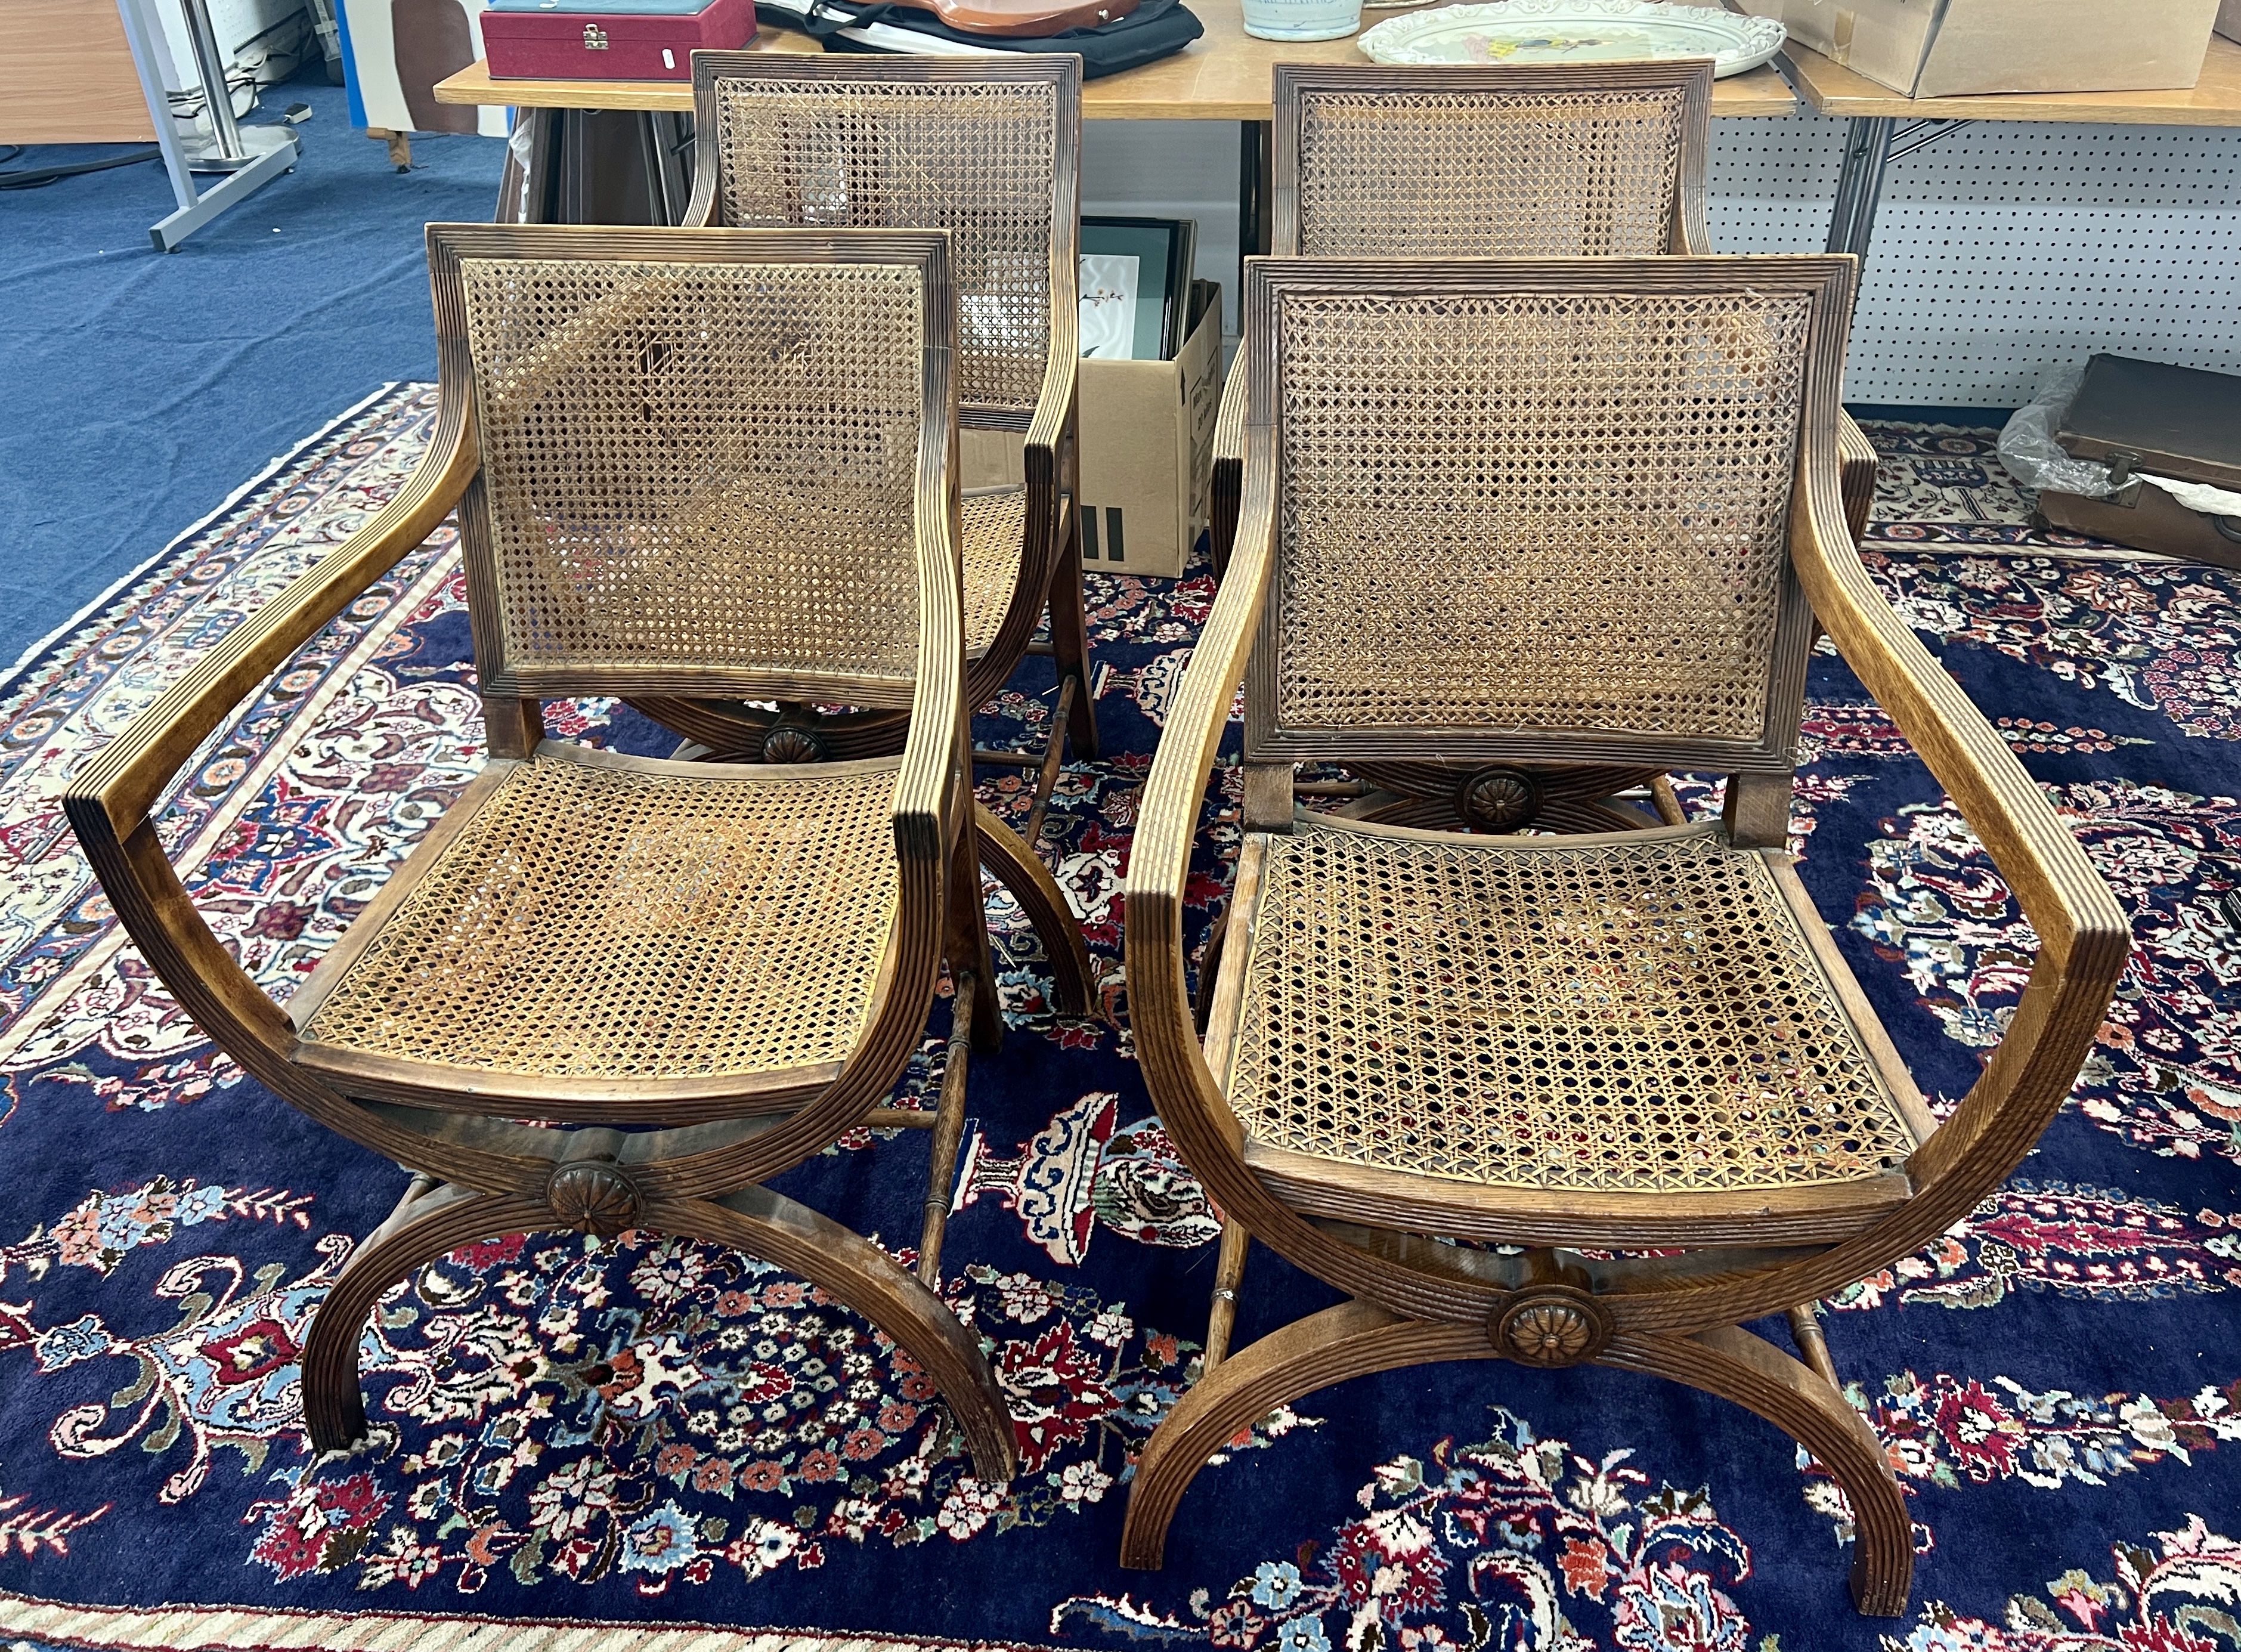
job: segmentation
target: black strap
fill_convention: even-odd
[[[799,29],[824,43],[827,50],[858,52],[879,50],[847,37],[840,31],[877,23],[929,35],[989,52],[1072,53],[1082,57],[1086,79],[1111,74],[1178,52],[1204,32],[1201,22],[1179,0],[1146,0],[1128,17],[1090,27],[1072,29],[1051,37],[1028,38],[973,34],[950,28],[930,12],[892,0],[762,0],[762,5],[782,25]]]

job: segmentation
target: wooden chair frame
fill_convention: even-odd
[[[430,225],[428,237],[441,374],[438,421],[430,449],[410,482],[373,518],[211,652],[69,786],[65,809],[121,920],[180,1006],[249,1073],[321,1124],[417,1174],[396,1211],[351,1258],[313,1322],[304,1357],[306,1416],[315,1447],[332,1450],[364,1434],[357,1354],[365,1313],[389,1284],[467,1241],[528,1230],[656,1228],[745,1250],[805,1276],[879,1326],[927,1367],[953,1408],[982,1479],[1007,1480],[1015,1457],[1005,1400],[979,1344],[930,1287],[858,1234],[761,1185],[864,1123],[927,1123],[956,1150],[967,1043],[987,1048],[1000,1035],[969,830],[973,812],[963,684],[949,244],[946,233],[746,231]],[[465,257],[901,264],[918,271],[928,316],[913,531],[920,619],[915,680],[838,685],[908,710],[892,815],[899,900],[865,1027],[845,1061],[753,1078],[580,1082],[474,1073],[472,1085],[401,1060],[313,1051],[302,1033],[357,937],[368,933],[478,796],[544,751],[540,697],[562,693],[833,692],[753,669],[609,665],[532,669],[510,659],[493,624],[472,371],[459,268]],[[151,817],[178,768],[235,706],[457,508],[460,507],[491,765],[285,1011],[264,994],[195,911]],[[958,984],[950,1069],[934,1120],[880,1107],[920,1040],[946,953]],[[706,777],[705,768],[599,752],[576,760]],[[540,1128],[510,1121],[522,1117],[582,1121],[585,1128]]]
[[[1307,106],[1317,95],[1412,94],[1544,95],[1568,91],[1682,91],[1684,124],[1675,197],[1671,204],[1669,252],[1698,257],[1712,252],[1704,206],[1713,72],[1710,59],[1641,63],[1438,67],[1359,64],[1276,64],[1274,69],[1273,216],[1270,255],[1282,259],[1301,257],[1300,206],[1301,134]],[[1226,568],[1237,532],[1245,439],[1244,351],[1241,346],[1217,413],[1210,494],[1210,547],[1217,578]],[[1840,408],[1838,432],[1844,512],[1856,542],[1864,536],[1877,478],[1878,458],[1863,431]],[[1408,256],[1411,249],[1396,246],[1395,256]]]
[[[996,635],[980,659],[967,659],[967,699],[974,707],[991,700],[1031,652],[1053,656],[1060,681],[1051,735],[1041,751],[973,750],[974,761],[1029,769],[1036,776],[1026,843],[1036,844],[1068,740],[1078,759],[1095,760],[1100,748],[1090,680],[1080,535],[1076,389],[1078,365],[1077,257],[1080,211],[1080,63],[1075,56],[1023,55],[964,61],[927,57],[798,57],[744,51],[697,51],[692,57],[696,108],[695,188],[684,221],[690,227],[724,223],[718,110],[719,84],[728,80],[818,85],[984,84],[1047,84],[1056,91],[1058,115],[1049,271],[1051,305],[1047,359],[1038,404],[1032,411],[961,403],[960,421],[967,431],[1023,432],[1026,510],[1020,572]],[[827,760],[892,751],[900,735],[895,719],[875,712],[823,716],[796,702],[775,714],[733,704],[665,698],[639,700],[641,708],[723,759]],[[988,850],[988,870],[1005,880],[1031,912],[1050,907],[1056,891],[1036,888],[1031,872],[1016,885],[1007,874],[1025,866],[1017,848],[1000,841]],[[1078,937],[1050,951],[1085,974],[1088,965]],[[1051,641],[1038,645],[1034,633],[1047,610]],[[1087,1003],[1070,1000],[1067,1013],[1087,1013]]]
[[[1234,564],[1183,680],[1145,790],[1128,877],[1127,949],[1136,1046],[1163,1125],[1231,1222],[1221,1270],[1233,1297],[1249,1233],[1355,1300],[1295,1321],[1225,1361],[1210,1347],[1207,1371],[1158,1429],[1140,1459],[1122,1538],[1123,1564],[1156,1568],[1177,1502],[1206,1459],[1253,1419],[1336,1381],[1429,1361],[1522,1357],[1500,1330],[1511,1314],[1537,1307],[1589,1328],[1582,1359],[1671,1378],[1744,1405],[1808,1447],[1843,1486],[1859,1530],[1850,1582],[1863,1613],[1899,1615],[1910,1592],[1913,1538],[1904,1502],[1875,1437],[1846,1403],[1807,1305],[1927,1245],[1998,1187],[2062,1106],[2090,1047],[2130,947],[2123,911],[2005,743],[1881,597],[1860,564],[1837,486],[1838,386],[1853,274],[1848,257],[1738,259],[1754,286],[1810,290],[1816,307],[1788,535],[1791,573],[1837,645],[1952,796],[2019,900],[2041,946],[2006,1034],[1967,1096],[1943,1123],[1921,1118],[1899,1201],[1840,1224],[1816,1221],[1810,1201],[1795,1194],[1600,1194],[1587,1207],[1485,1187],[1471,1233],[1530,1247],[1515,1257],[1434,1243],[1375,1186],[1361,1190],[1352,1219],[1303,1213],[1255,1163],[1194,1027],[1183,933],[1185,891],[1210,773],[1239,683],[1247,679],[1277,555],[1276,301],[1286,293],[1339,291],[1397,298],[1524,289],[1703,290],[1703,268],[1670,260],[1464,262],[1254,261],[1247,284],[1249,397],[1244,525]],[[1789,1309],[1804,1363],[1740,1328],[1749,1320]],[[1635,1248],[1682,1246],[1673,1257],[1585,1256],[1576,1247]],[[1321,1164],[1341,1184],[1349,1167]]]

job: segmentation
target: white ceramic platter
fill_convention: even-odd
[[[1380,64],[1415,65],[1569,63],[1711,57],[1716,77],[1736,74],[1768,63],[1783,45],[1786,31],[1779,21],[1706,7],[1644,0],[1491,0],[1486,3],[1463,3],[1388,18],[1358,37],[1361,50]]]

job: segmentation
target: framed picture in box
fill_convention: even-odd
[[[1079,256],[1080,354],[1087,359],[1171,360],[1181,344],[1183,318],[1194,259],[1195,221],[1114,217],[1085,217],[1081,221]]]

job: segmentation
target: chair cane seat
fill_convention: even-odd
[[[386,1076],[382,1089],[541,1094],[559,1081],[627,1094],[633,1085],[737,1081],[740,1076],[826,1071],[847,1058],[866,1025],[899,896],[892,813],[899,759],[798,772],[627,759],[548,743],[532,759],[498,766],[446,816],[444,838],[419,848],[291,1006],[303,1038],[298,1059],[345,1083],[370,1073]]]
[[[966,654],[968,659],[982,659],[993,645],[1013,599],[1023,557],[1027,497],[1024,486],[967,495],[963,501],[962,569]]]
[[[1698,1194],[1763,1196],[1810,1187],[1818,1201],[1881,1208],[1905,1196],[1903,1169],[1926,1114],[1907,1080],[1846,1011],[1833,951],[1814,946],[1764,854],[1734,849],[1709,826],[1579,838],[1481,839],[1301,819],[1297,833],[1265,838],[1242,963],[1225,958],[1225,985],[1238,992],[1225,1087],[1255,1162],[1281,1164],[1287,1183],[1315,1180],[1314,1162],[1422,1180],[1423,1198],[1498,1211],[1510,1189],[1538,1209],[1554,1194],[1612,1207],[1611,1195],[1648,1195],[1642,1205],[1681,1215]],[[1279,1189],[1311,1209],[1314,1193]]]

